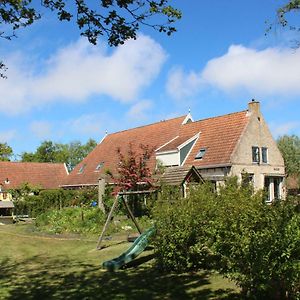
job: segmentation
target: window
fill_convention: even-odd
[[[258,163],[260,162],[260,158],[259,147],[255,146],[252,146],[252,162],[254,163]]]
[[[86,164],[83,164],[80,168],[78,172],[78,174],[82,174],[83,173],[86,166]]]
[[[201,148],[195,157],[195,159],[202,159],[205,154],[206,150],[206,148]]]
[[[268,148],[264,147],[263,146],[261,152],[262,150],[262,162],[264,163],[268,163]]]
[[[97,165],[95,170],[98,171],[103,167],[104,163],[105,162],[101,162]]]
[[[278,200],[282,198],[282,187],[283,177],[267,176],[266,175],[264,184],[266,195],[266,200],[267,202],[271,202],[275,200]]]

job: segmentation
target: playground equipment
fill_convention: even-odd
[[[102,265],[102,266],[110,271],[114,271],[119,269],[126,264],[130,262],[143,252],[147,246],[148,246],[150,237],[154,235],[156,231],[154,227],[151,227],[143,233],[138,237],[130,248],[119,256],[111,260],[105,261]]]
[[[116,197],[107,218],[97,243],[97,249],[100,250],[101,248],[101,244],[103,240],[105,232],[107,228],[113,217],[113,213],[119,204],[124,204],[129,216],[135,225],[140,235],[129,249],[123,253],[118,257],[103,263],[103,267],[104,267],[111,271],[116,270],[120,268],[124,265],[128,263],[138,256],[148,246],[150,237],[155,234],[155,228],[153,227],[149,228],[149,229],[142,233],[142,231],[131,210],[127,202],[126,196],[136,194],[150,194],[156,191],[147,190],[145,191],[134,191],[120,192]]]

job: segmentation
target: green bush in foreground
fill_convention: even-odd
[[[155,211],[158,234],[155,242],[158,262],[165,270],[194,270],[202,268],[214,269],[232,279],[241,286],[245,296],[256,299],[299,299],[300,265],[300,231],[299,227],[300,218],[295,206],[286,201],[279,202],[273,205],[268,205],[263,201],[264,197],[259,193],[253,194],[252,186],[240,187],[234,178],[228,181],[218,194],[214,193],[209,185],[205,184],[195,189],[187,199],[182,199],[171,205],[166,204],[158,204]]]

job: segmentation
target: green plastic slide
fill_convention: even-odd
[[[150,237],[155,234],[156,231],[154,227],[151,227],[144,232],[138,237],[130,248],[118,257],[108,261],[103,262],[103,267],[110,271],[114,271],[117,270],[126,264],[130,262],[144,251],[147,246],[148,246]]]

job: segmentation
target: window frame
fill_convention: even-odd
[[[199,160],[203,159],[204,155],[206,154],[207,148],[200,148],[195,157],[195,160]],[[200,157],[200,153],[204,153],[201,155]]]
[[[95,169],[95,172],[101,172],[99,171],[103,168],[104,164],[104,161],[102,161],[98,163]]]
[[[252,163],[254,163],[259,164],[260,162],[260,150],[258,146],[252,146]],[[256,150],[257,152],[255,153],[254,151]]]
[[[262,163],[263,163],[267,164],[268,162],[268,148],[266,147],[262,147],[261,150],[261,155]],[[264,155],[265,152],[265,156]],[[264,159],[265,158],[265,161]]]

